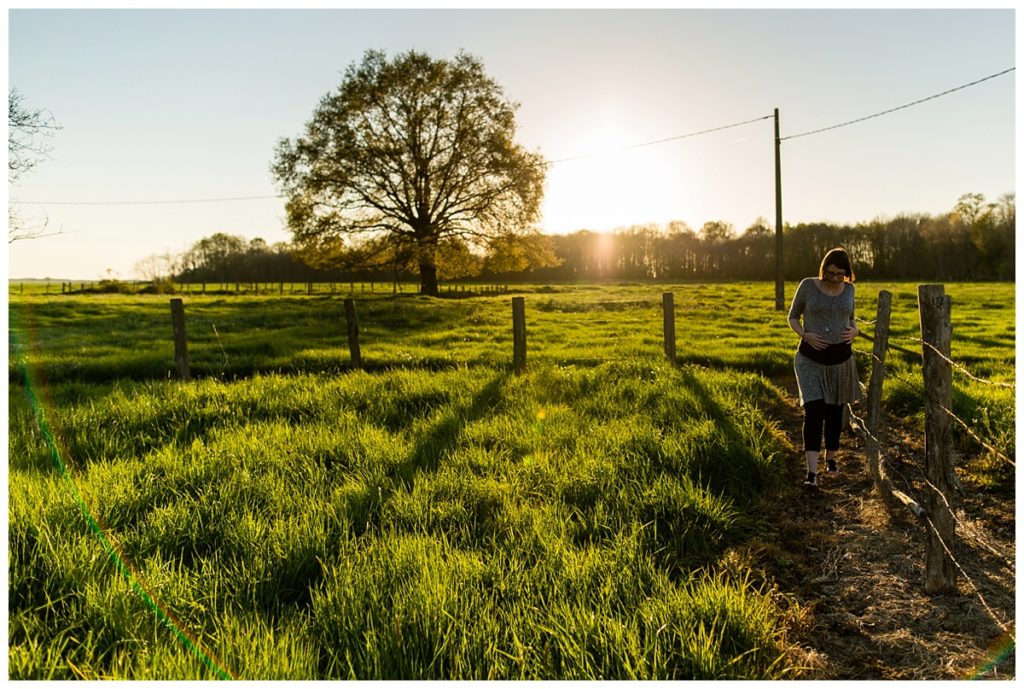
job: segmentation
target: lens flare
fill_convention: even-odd
[[[157,597],[152,594],[129,561],[93,514],[78,488],[73,473],[65,460],[69,455],[62,447],[57,435],[47,420],[45,410],[47,406],[45,379],[41,366],[29,367],[23,336],[10,327],[10,342],[24,385],[24,389],[39,429],[54,465],[90,528],[120,573],[129,583],[132,588],[165,626],[173,632],[177,640],[221,679],[238,679],[237,675],[229,670],[208,651],[204,650],[198,640],[184,630],[183,626]],[[24,332],[32,330],[30,325]]]
[[[992,670],[997,665],[1015,651],[1015,642],[1014,625],[1010,625],[1009,629],[997,638],[990,644],[985,658],[970,675],[970,679],[979,679]]]

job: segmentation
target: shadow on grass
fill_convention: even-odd
[[[748,500],[771,486],[771,476],[754,455],[755,448],[750,447],[750,437],[742,432],[736,422],[737,409],[726,409],[717,399],[715,394],[690,370],[682,368],[680,375],[686,386],[690,388],[702,402],[703,409],[714,421],[720,433],[715,452],[698,457],[691,470],[691,478],[699,484],[708,486],[715,494],[723,494],[742,501]]]
[[[419,436],[414,449],[410,455],[410,461],[400,468],[400,478],[407,486],[411,485],[416,472],[436,472],[445,453],[457,447],[459,434],[466,426],[491,414],[501,398],[502,390],[511,376],[510,372],[505,371],[497,374],[473,397],[469,404],[452,409],[447,413],[427,431]]]

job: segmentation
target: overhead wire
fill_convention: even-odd
[[[605,151],[594,152],[565,158],[557,159],[549,162],[553,164],[575,160],[602,155],[612,152],[617,152],[655,145],[697,136],[741,126],[773,118],[775,115],[768,115],[745,121],[689,133],[626,146]]]
[[[917,105],[955,92],[973,86],[1014,71],[1015,66],[1005,70],[933,95],[899,106],[876,113],[834,125],[798,134],[780,137],[780,141],[788,140],[812,135],[840,128],[875,118]]]
[[[57,201],[53,202],[41,201],[10,201],[14,204],[29,205],[148,205],[171,204],[207,203],[287,198],[283,195],[264,195],[260,196],[230,197],[197,199],[140,201]],[[545,162],[549,165],[602,155],[609,153],[628,150],[665,143],[720,131],[749,124],[774,117],[769,115],[740,122],[675,136],[630,145],[615,149],[593,152]]]
[[[210,198],[167,200],[121,201],[23,201],[11,200],[9,203],[23,205],[148,205],[207,203],[286,198],[282,195],[261,195],[256,196],[224,197]]]
[[[23,205],[165,205],[227,202],[286,198],[283,194],[250,196],[168,200],[124,201],[25,201],[11,200],[10,204]],[[830,126],[779,138],[779,142],[787,140],[813,135],[851,125],[898,111],[953,93],[1015,71],[1015,66],[1002,71],[921,99],[876,113]],[[547,161],[550,165],[598,156],[613,152],[618,152],[666,143],[729,129],[773,118],[773,114],[748,120],[680,135],[663,138],[603,151],[599,151]]]

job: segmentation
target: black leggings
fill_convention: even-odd
[[[805,415],[803,430],[804,451],[810,451],[821,452],[822,430],[824,426],[825,445],[826,450],[838,450],[843,414],[843,405],[828,405],[821,399],[809,401],[804,405]]]

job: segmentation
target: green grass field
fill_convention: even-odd
[[[773,417],[782,390],[772,380],[790,374],[795,337],[774,307],[773,284],[535,286],[505,295],[450,299],[356,293],[365,371],[350,369],[342,296],[184,296],[194,382],[177,383],[167,296],[10,295],[9,431],[9,662],[11,679],[584,679],[799,678],[787,652],[786,624],[799,610],[731,553],[766,528],[756,506],[779,491],[790,446]],[[953,300],[953,358],[978,376],[1013,382],[1014,344],[1013,285],[947,285]],[[1013,391],[955,376],[954,410],[981,430],[998,451],[1014,456]],[[865,284],[858,287],[860,318],[872,321],[878,289],[894,291],[893,339],[911,350],[917,331],[915,286]],[[921,377],[910,358],[893,353],[886,402],[911,419],[920,413]],[[513,376],[510,297],[526,298],[529,371]],[[677,362],[662,355],[661,293],[676,295]],[[992,484],[1006,484],[1006,467],[961,437]]]

